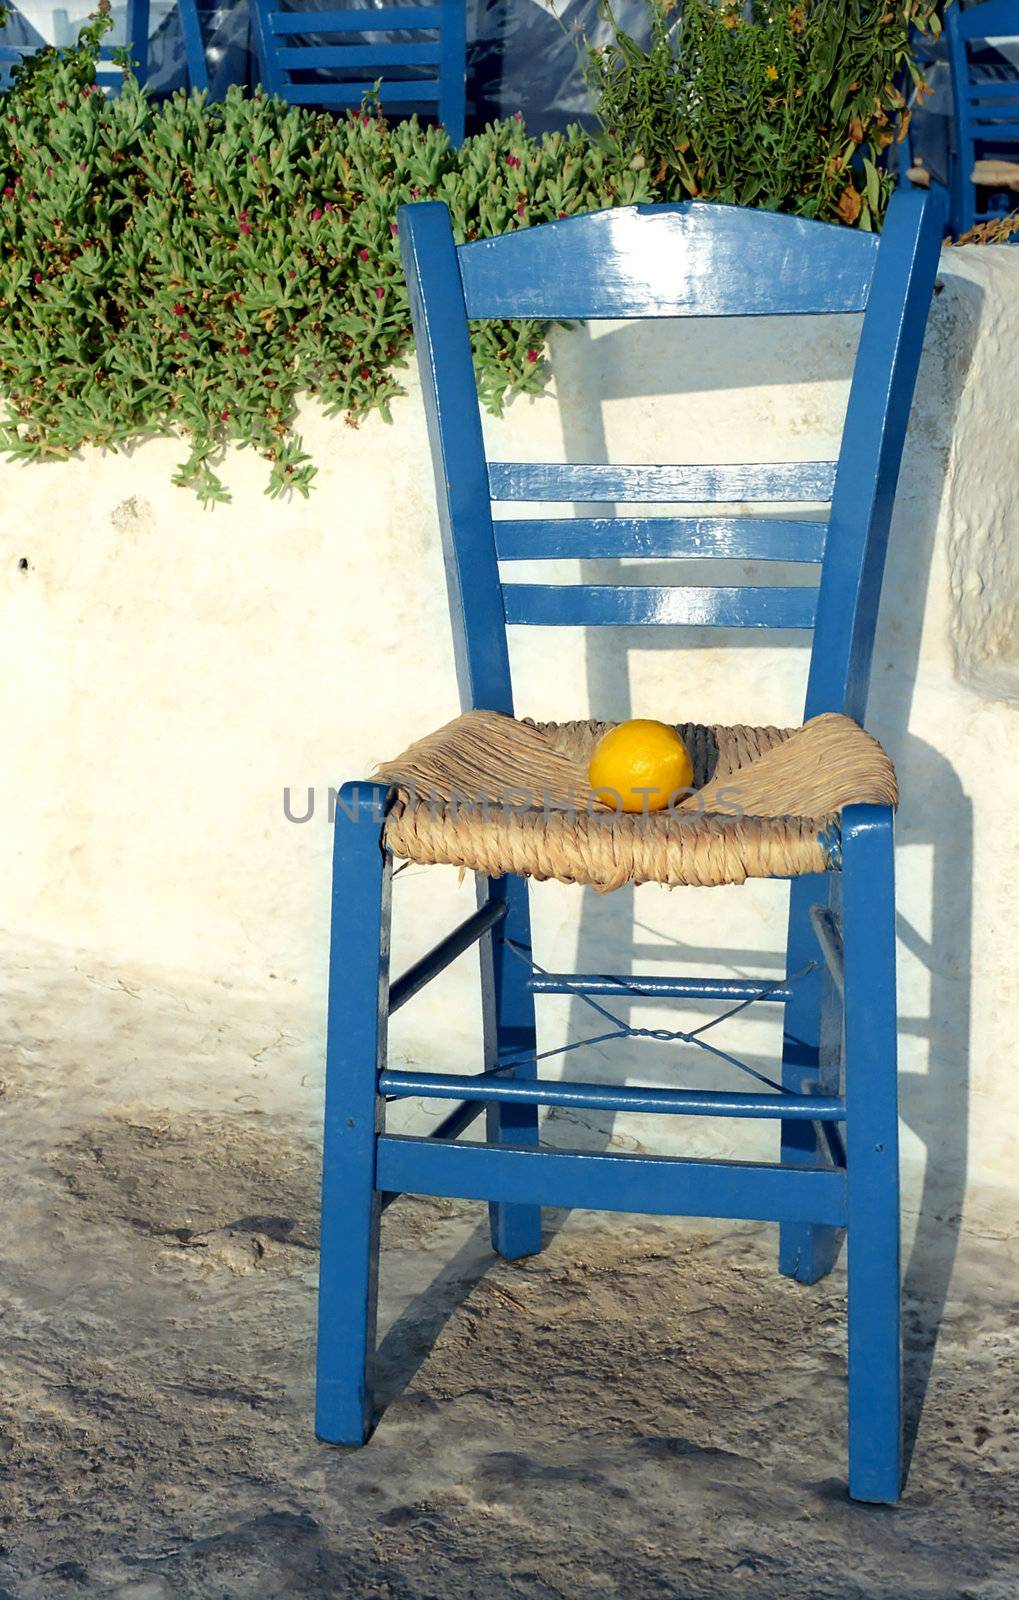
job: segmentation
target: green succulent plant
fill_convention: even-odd
[[[233,87],[221,104],[181,93],[161,104],[150,102],[128,71],[120,95],[109,99],[95,87],[95,64],[110,19],[100,11],[70,51],[46,50],[16,69],[14,87],[0,102],[0,387],[6,412],[0,424],[0,447],[15,460],[58,460],[88,441],[111,449],[149,435],[180,430],[190,449],[175,478],[210,504],[227,497],[216,467],[228,443],[253,448],[269,462],[267,493],[307,492],[315,470],[295,430],[298,396],[315,393],[330,413],[388,412],[411,347],[411,327],[397,239],[396,209],[414,198],[445,200],[460,242],[579,211],[654,198],[648,179],[614,140],[590,137],[578,128],[535,140],[516,117],[493,125],[455,150],[442,130],[409,120],[390,127],[370,106],[341,120]],[[515,392],[539,392],[546,381],[543,326],[535,323],[479,324],[473,335],[479,387],[485,406],[497,412]]]
[[[702,198],[790,212],[867,229],[880,228],[894,182],[881,154],[908,130],[907,89],[925,87],[915,54],[917,31],[939,32],[938,0],[680,0],[648,0],[649,42],[638,42],[615,23],[608,0],[602,9],[612,28],[608,45],[586,49],[587,77],[603,125],[645,161],[664,199]]]

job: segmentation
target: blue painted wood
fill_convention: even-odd
[[[878,249],[876,237],[806,220],[712,203],[689,202],[673,206],[641,205],[591,213],[463,246],[460,262],[469,316],[477,318],[543,318],[555,320],[854,312],[865,306]]]
[[[845,1068],[848,1248],[849,1478],[852,1498],[890,1503],[899,1497],[902,1471],[898,1125],[896,1052],[895,923],[892,812],[883,806],[852,806],[843,811],[843,929],[845,972]]]
[[[812,926],[827,967],[836,986],[841,994],[844,990],[844,950],[840,929],[832,912],[826,905],[816,904],[810,908]]]
[[[429,436],[451,619],[458,686],[462,708],[480,707],[513,715],[513,705],[503,605],[490,506],[489,478],[458,258],[446,207],[435,201],[399,209],[399,237],[409,296]]]
[[[126,36],[129,43],[138,81],[144,84],[148,75],[149,37],[150,33],[150,0],[128,0],[126,15]]]
[[[262,80],[269,91],[295,104],[341,107],[359,106],[366,94],[376,93],[382,109],[434,104],[452,143],[459,145],[464,138],[466,37],[466,11],[464,0],[443,0],[440,5],[371,7],[336,10],[276,10],[270,0],[254,0],[253,17],[255,43]],[[296,73],[342,71],[358,71],[359,81],[319,79],[295,81]],[[391,69],[435,67],[435,75],[407,78],[391,76]],[[434,33],[435,39],[383,42],[378,35]],[[302,37],[342,36],[338,42],[319,44],[299,42]],[[342,35],[356,34],[359,43],[343,43]],[[375,36],[375,43],[363,43],[364,36]]]
[[[506,625],[630,625],[647,624],[742,628],[776,628],[808,630],[814,625],[817,591],[814,587],[678,587],[504,584],[503,589]]]
[[[467,13],[466,0],[442,0],[440,38],[441,49],[439,118],[453,144],[459,146],[464,140],[466,113],[466,63],[467,43],[466,20]]]
[[[822,567],[805,711],[808,718],[826,711],[840,711],[863,723],[891,515],[943,233],[943,200],[940,192],[899,187],[889,208],[857,353],[831,507],[825,558]]]
[[[607,498],[728,494],[741,503],[803,491],[806,471],[812,492],[832,497],[830,522],[806,535],[784,526],[781,538],[810,538],[809,556],[822,559],[807,710],[863,713],[892,499],[938,257],[940,214],[938,195],[902,190],[894,197],[881,241],[766,214],[727,216],[703,205],[643,209],[630,233],[607,224],[534,229],[524,255],[515,233],[485,249],[455,247],[447,210],[435,202],[402,209],[399,225],[427,413],[462,704],[513,714],[506,625],[522,612],[561,622],[593,606],[630,620],[788,618],[790,606],[815,607],[815,591],[636,589],[501,585],[491,496],[517,493]],[[346,1273],[333,1295],[331,1318],[353,1297],[360,1333],[379,1197],[406,1191],[488,1200],[496,1247],[510,1257],[539,1248],[541,1205],[779,1220],[784,1270],[811,1281],[832,1265],[834,1242],[848,1222],[850,1246],[851,1493],[882,1500],[897,1494],[898,1343],[893,934],[890,816],[879,808],[849,808],[828,875],[793,883],[787,971],[808,974],[777,986],[770,997],[785,1004],[783,1084],[803,1099],[536,1082],[534,993],[619,993],[626,981],[598,975],[532,974],[509,948],[530,949],[526,882],[514,877],[477,885],[481,904],[504,897],[508,912],[480,936],[485,1034],[482,1078],[378,1072],[380,1026],[372,997],[386,952],[378,829],[347,827],[335,914],[354,951],[337,983],[336,1011],[373,1045],[362,1051],[353,1105],[378,1109],[377,1091],[466,1097],[428,1140],[384,1136],[368,1141],[375,1156],[373,1212],[363,1193],[371,1153],[358,1143],[340,1189],[326,1190],[326,1249],[335,1253],[343,1221],[359,1245],[352,1268],[339,1254],[324,1259],[322,1284]],[[564,240],[574,242],[570,273],[592,315],[649,314],[662,305],[759,313],[867,305],[838,465],[681,468],[657,480],[652,469],[525,467],[486,463],[468,333],[468,311],[528,306],[535,282],[550,294],[537,315],[561,315],[566,291]],[[555,1104],[779,1116],[782,1160],[778,1166],[551,1151],[538,1146],[538,1105]],[[664,519],[587,520],[579,537],[638,540],[641,553],[716,536],[735,554],[768,533],[761,520]],[[754,979],[635,978],[633,993],[742,1001],[758,996]],[[818,923],[826,935],[842,925],[846,1017],[818,946],[809,910],[826,892],[831,918]],[[489,1100],[487,1143],[453,1142]],[[539,534],[513,525],[508,540],[569,538],[547,521]],[[341,1366],[349,1405],[359,1365],[348,1359]],[[360,1133],[362,1118],[347,1109],[355,1128],[333,1126],[332,1141]],[[838,1090],[845,1032],[846,1097]],[[548,249],[533,236],[560,229]],[[331,1060],[342,1061],[345,1045],[330,1043]],[[704,275],[711,260],[726,282]],[[720,238],[742,246],[726,257]],[[535,269],[521,289],[521,264]],[[513,280],[502,299],[500,273]],[[758,271],[768,261],[768,293]]]
[[[345,107],[360,106],[366,94],[374,93],[374,82],[366,80],[356,82],[305,84],[286,84],[284,96],[293,105],[320,105],[324,107]],[[416,79],[412,82],[389,81],[385,86],[385,100],[387,105],[397,105],[437,103],[439,96],[438,79]]]
[[[481,1200],[492,1198],[560,1207],[641,1213],[776,1221],[785,1218],[813,1219],[843,1226],[846,1216],[846,1174],[838,1171],[804,1171],[773,1165],[634,1155],[542,1150],[440,1142],[388,1134],[378,1140],[377,1181],[381,1189]]]
[[[813,903],[827,895],[827,875],[807,874],[791,883],[786,959],[790,970],[810,969],[795,983],[783,1021],[782,1086],[792,1094],[802,1093],[806,1085],[816,1085],[821,1075],[820,1040],[822,993],[822,972],[810,914]],[[832,1270],[841,1238],[834,1228],[806,1222],[786,1222],[780,1229],[779,1272],[807,1285],[816,1282]],[[782,1164],[810,1169],[826,1164],[827,1142],[819,1125],[788,1118],[781,1123],[780,1152]],[[838,1081],[825,1087],[838,1091]]]
[[[613,995],[620,999],[659,998],[679,998],[709,1000],[720,999],[738,1003],[749,1000],[788,1002],[796,992],[796,985],[769,984],[767,980],[723,979],[645,975],[622,976],[577,974],[537,973],[528,978],[528,986],[533,994],[568,994]]]
[[[147,76],[149,36],[150,0],[128,0],[125,18],[125,40],[138,80],[143,84]],[[101,47],[96,72],[96,84],[112,95],[119,93],[123,80],[123,70],[113,59],[113,51],[124,46],[108,45]],[[10,68],[34,54],[36,50],[43,47],[31,45],[0,45],[0,92],[9,88],[12,80]]]
[[[506,916],[507,907],[504,901],[493,900],[485,903],[391,985],[389,999],[389,1014],[392,1015],[415,994],[481,938],[485,932]]]
[[[354,45],[280,48],[277,53],[280,67],[304,69],[374,67],[397,65],[439,65],[439,45],[437,40],[425,43],[405,43],[386,45]]]
[[[314,33],[318,35],[348,32],[362,33],[389,30],[413,31],[438,28],[442,20],[442,5],[403,6],[361,7],[315,11],[299,10],[279,11],[270,6],[266,7],[273,32],[281,36]]]
[[[517,878],[487,879],[478,876],[478,900],[502,901],[508,910],[505,921],[495,926],[481,946],[483,1059],[486,1072],[500,1072],[507,1085],[534,1082],[537,1074],[537,1043],[534,1001],[528,982],[528,967],[507,947],[510,940],[518,951],[531,951],[531,937],[527,881]],[[538,1253],[541,1248],[541,1211],[538,1205],[492,1197],[488,1210],[493,1248],[506,1259],[518,1259]],[[489,1144],[510,1144],[536,1150],[539,1140],[538,1104],[509,1098],[503,1102],[487,1101],[486,1127]]]
[[[971,228],[976,222],[1012,209],[1015,197],[1003,195],[998,210],[978,210],[977,191],[971,176],[976,159],[989,156],[1019,159],[1019,123],[1015,102],[1019,94],[1019,82],[985,83],[975,79],[970,49],[971,42],[996,37],[1019,41],[1019,0],[983,0],[982,4],[962,10],[958,3],[948,8],[944,17],[953,96],[953,141],[950,156],[950,228],[955,237]]]
[[[835,462],[799,462],[721,465],[648,465],[525,463],[491,461],[488,468],[493,501],[627,502],[732,503],[748,501],[828,501],[831,497],[835,476]]]
[[[826,523],[773,518],[735,517],[703,518],[575,518],[494,520],[497,556],[502,560],[627,558],[713,558],[818,563],[823,559]]]
[[[185,60],[189,87],[196,92],[208,92],[210,85],[201,24],[196,0],[178,0],[178,10],[185,49]]]
[[[335,824],[328,1009],[315,1431],[326,1442],[359,1446],[366,1439],[372,1422],[380,1205],[375,1180],[376,1140],[384,1125],[384,1104],[377,1092],[377,1075],[385,1065],[389,946],[391,860],[380,848],[380,829],[387,798],[385,785],[348,784],[340,791]]]
[[[380,1081],[380,1092],[398,1098],[412,1097],[479,1100],[527,1105],[544,1105],[634,1113],[656,1113],[719,1117],[825,1119],[842,1120],[845,1106],[838,1096],[758,1094],[679,1090],[602,1084],[582,1081],[520,1081],[492,1072],[471,1075],[394,1070],[383,1072]]]

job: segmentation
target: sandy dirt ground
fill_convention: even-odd
[[[0,1597],[246,1600],[349,1595],[375,1600],[556,1600],[585,1596],[846,1600],[1014,1600],[1019,1593],[1019,1324],[999,1246],[970,1240],[960,1248],[948,1297],[913,1280],[906,1306],[911,1412],[927,1378],[907,1495],[898,1509],[855,1507],[845,1496],[844,1277],[807,1290],[776,1275],[773,1229],[550,1217],[544,1255],[513,1267],[492,1259],[480,1207],[404,1199],[387,1212],[381,1301],[380,1426],[362,1452],[322,1447],[311,1431],[317,1216],[314,1081],[290,1098],[259,1069],[251,1094],[229,1095],[207,1064],[259,1054],[210,1020],[218,1011],[77,972],[39,992],[25,967],[10,974],[17,1035],[5,1054],[0,1224],[5,1329],[0,1434]]]

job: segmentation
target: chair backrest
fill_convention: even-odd
[[[147,73],[150,0],[128,0],[127,11],[126,44],[136,65],[136,70],[140,81],[144,82]],[[96,84],[109,94],[118,94],[123,82],[123,71],[113,59],[113,53],[117,46],[102,46],[96,73]],[[12,67],[46,46],[35,44],[8,45],[0,43],[0,91],[8,89],[12,81]],[[0,31],[0,42],[4,34]]]
[[[1019,159],[1019,77],[1014,70],[997,79],[973,63],[973,43],[1004,38],[1019,43],[1019,0],[984,0],[961,11],[958,0],[946,11],[946,30],[952,85],[955,149],[953,156],[953,231],[964,232],[978,221],[1011,208],[1003,202],[995,211],[981,212],[977,210],[976,191],[971,176],[976,159],[1000,155],[1012,160]]]
[[[429,427],[462,705],[513,713],[506,628],[516,624],[650,624],[815,630],[805,714],[834,710],[863,718],[892,504],[938,260],[943,221],[943,194],[904,187],[895,193],[880,237],[783,215],[699,202],[621,208],[562,220],[456,247],[446,206],[430,201],[401,208],[399,228]],[[519,464],[486,460],[467,319],[532,318],[559,320],[863,312],[864,316],[838,460],[814,462],[668,466]],[[667,587],[522,584],[502,580],[500,561],[623,556],[804,561],[820,565],[819,587]],[[826,521],[756,516],[570,517],[493,520],[492,503],[529,502],[719,503],[830,502]]]
[[[379,100],[383,109],[432,108],[457,146],[464,137],[465,98],[466,0],[437,0],[433,3],[316,11],[277,8],[271,0],[254,0],[253,18],[260,73],[266,89],[293,103],[332,107],[357,107],[380,77]],[[330,39],[328,43],[309,43],[309,36]]]

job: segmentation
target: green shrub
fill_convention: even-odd
[[[46,51],[18,70],[14,87],[0,102],[0,386],[7,405],[0,446],[15,459],[56,460],[88,441],[108,447],[178,428],[191,448],[174,481],[194,487],[206,503],[226,497],[214,467],[228,442],[254,448],[271,463],[268,492],[307,491],[314,470],[293,427],[300,393],[317,393],[330,413],[387,412],[410,347],[411,329],[396,235],[396,207],[416,197],[446,200],[460,241],[499,233],[573,212],[654,198],[647,175],[616,140],[592,140],[579,129],[534,140],[516,119],[493,125],[455,151],[441,131],[408,121],[391,128],[367,111],[340,121],[234,88],[220,105],[182,95],[153,105],[130,77],[116,100],[95,89],[95,59],[109,19],[100,13],[71,52]],[[544,385],[541,324],[480,325],[474,336],[480,392],[493,411],[515,391],[536,392]]]
[[[910,79],[923,91],[923,82],[910,43],[911,28],[938,32],[935,0],[751,0],[684,0],[676,11],[666,0],[649,0],[651,42],[645,47],[614,25],[609,45],[588,50],[588,79],[603,124],[644,159],[664,199],[696,197],[790,212],[865,228],[880,226],[892,187],[892,177],[878,165],[881,152],[906,133],[909,115],[902,90]]]

